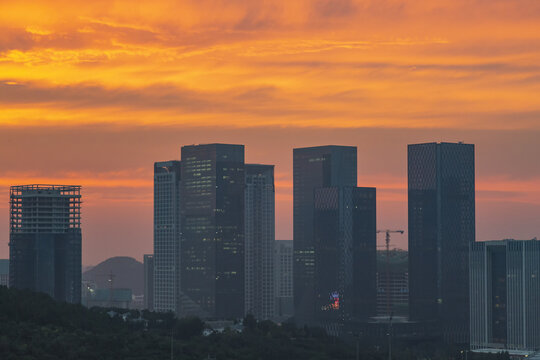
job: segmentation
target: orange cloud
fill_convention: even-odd
[[[134,3],[126,1],[84,3],[79,1],[13,2],[0,4],[0,81],[4,81],[0,89],[0,124],[45,124],[57,126],[68,123],[130,123],[168,125],[186,125],[279,126],[356,128],[361,127],[463,127],[479,129],[537,128],[540,111],[536,97],[540,75],[539,58],[540,9],[535,0],[505,1],[442,1],[435,4],[402,1],[302,0],[281,3],[247,0],[222,1],[167,1]]]

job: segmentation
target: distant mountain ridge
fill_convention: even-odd
[[[82,277],[83,281],[91,281],[95,283],[98,288],[110,288],[109,278],[111,273],[113,274],[113,288],[131,288],[134,295],[140,295],[144,293],[144,279],[143,277],[144,267],[142,263],[131,257],[118,256],[116,257],[112,257],[102,262],[83,273]]]

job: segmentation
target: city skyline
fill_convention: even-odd
[[[147,182],[134,179],[126,180],[128,186],[116,194],[124,198],[114,200],[99,193],[99,189],[108,192],[118,189],[114,187],[101,188],[94,182],[89,184],[82,179],[74,178],[68,172],[65,177],[43,179],[48,183],[77,183],[82,185],[82,191],[85,198],[84,215],[82,221],[86,230],[83,242],[83,265],[93,265],[113,255],[126,255],[142,260],[143,253],[152,253],[153,161],[149,167],[150,178]],[[515,188],[511,191],[503,191],[502,182],[486,181],[486,164],[498,163],[487,152],[493,148],[483,149],[477,144],[477,168],[476,172],[477,210],[477,237],[479,241],[497,238],[532,238],[538,236],[536,221],[536,201],[540,202],[540,190],[537,191],[534,181],[524,180],[530,175],[526,173],[521,181],[517,176],[513,186],[522,185],[520,189]],[[378,187],[378,226],[383,227],[396,227],[407,228],[406,143],[401,150],[405,157],[398,158],[399,147],[393,144],[393,148],[397,147],[395,156],[390,158],[389,163],[403,168],[404,177],[402,181],[396,182],[400,178],[371,175],[362,171],[362,163],[372,168],[379,167],[376,156],[361,152],[365,145],[360,144],[358,151],[358,185]],[[292,239],[292,148],[280,152],[287,153],[291,172],[289,180],[287,173],[276,167],[276,239]],[[8,220],[0,219],[0,248],[0,257],[8,258]],[[256,151],[257,160],[250,155],[253,146],[246,145],[246,162],[280,163],[277,161],[272,162],[272,156]],[[137,219],[136,224],[117,216],[124,228],[112,228],[111,211],[116,216],[121,210]],[[5,201],[0,204],[0,211],[5,206],[5,211],[9,211],[9,185],[0,188],[0,196],[4,195]],[[394,244],[400,248],[407,249],[406,236],[395,240]],[[168,158],[180,158],[180,148],[183,144],[175,145],[176,151]],[[508,161],[500,163],[501,167],[510,166],[515,167],[517,163]],[[126,242],[128,238],[135,241],[126,250]],[[38,178],[29,178],[27,183],[36,183]],[[529,211],[524,213],[516,213],[515,208]],[[99,251],[99,245],[105,249],[106,255]],[[140,169],[136,176],[140,176],[146,172]],[[503,161],[510,156],[506,154],[500,157]],[[119,187],[121,183],[117,177],[114,181]],[[378,236],[378,244],[382,245],[383,239]],[[535,165],[533,161],[525,159],[531,166]],[[135,186],[129,181],[142,182]],[[108,235],[106,229],[111,231],[114,236]],[[100,201],[110,206],[104,208]],[[167,157],[161,154],[157,159]],[[515,154],[515,149],[510,152]],[[426,138],[426,142],[432,141]]]
[[[177,316],[195,315],[204,318],[232,319],[251,314],[258,319],[277,319],[274,294],[275,237],[274,232],[274,165],[246,164],[244,144],[213,143],[181,146],[181,161],[155,162],[154,167],[154,270],[152,291],[147,287],[148,269],[144,269],[145,294],[155,301],[155,312],[174,311]],[[363,332],[376,312],[377,235],[376,188],[357,187],[357,146],[324,145],[293,149],[294,175],[294,230],[293,248],[294,318],[297,325],[321,326],[332,336],[344,336],[349,326]],[[408,145],[408,196],[409,322],[418,326],[416,330],[435,334],[445,343],[467,344],[469,340],[469,275],[469,256],[476,239],[475,145],[461,142],[433,142]],[[54,295],[55,299],[78,303],[80,298],[81,236],[80,185],[15,185],[10,188],[10,287],[28,288]],[[537,289],[538,264],[534,258],[529,265],[531,286]],[[513,341],[504,339],[503,325],[494,326],[493,338],[498,342]],[[501,278],[502,267],[494,270],[493,280]],[[493,318],[506,320],[499,311],[493,310]],[[538,346],[525,343],[520,348],[530,350]],[[523,334],[538,326],[534,320]],[[494,287],[498,305],[501,290]],[[57,278],[64,278],[65,284],[55,285]],[[530,309],[536,315],[538,309],[531,304]],[[510,321],[508,330],[514,331]]]
[[[7,213],[10,184],[56,183],[82,184],[85,200],[83,264],[96,264],[108,256],[123,254],[142,259],[142,254],[152,252],[152,164],[157,160],[178,159],[181,145],[218,142],[246,144],[246,162],[276,164],[276,238],[292,238],[292,148],[332,144],[358,146],[358,186],[378,187],[378,223],[385,228],[406,228],[406,144],[436,141],[463,142],[477,144],[477,236],[478,240],[509,237],[530,238],[538,236],[536,224],[540,216],[540,165],[533,157],[540,152],[540,105],[537,98],[540,74],[540,5],[537,0],[494,1],[442,0],[437,2],[394,0],[299,0],[292,2],[243,0],[131,1],[38,0],[30,2],[2,1],[0,7],[0,213]],[[0,216],[0,257],[7,257],[8,222]],[[406,241],[396,238],[396,244],[405,247]]]

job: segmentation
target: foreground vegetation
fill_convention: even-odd
[[[347,344],[327,335],[323,330],[315,328],[298,328],[289,323],[279,326],[269,321],[257,322],[251,317],[245,319],[242,334],[230,329],[203,337],[205,325],[199,318],[177,319],[171,314],[98,308],[87,309],[79,305],[57,303],[46,295],[30,292],[0,287],[0,358],[5,360],[60,359],[171,359],[171,349],[175,359],[190,360],[214,359],[218,360],[289,359],[355,359],[356,351],[354,344]],[[359,354],[361,359],[386,359],[385,353],[362,346]],[[395,353],[394,359],[417,359],[420,354],[416,349],[402,349]],[[430,354],[422,354],[422,358],[443,359],[454,359],[455,351],[446,353],[439,350]],[[506,359],[504,354],[481,359]]]

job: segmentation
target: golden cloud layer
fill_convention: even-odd
[[[509,129],[514,128],[538,128],[540,110],[536,95],[540,86],[540,4],[534,0],[503,1],[459,0],[405,2],[400,0],[369,1],[337,0],[300,0],[289,2],[242,0],[207,0],[203,1],[92,1],[38,1],[3,2],[0,9],[0,124],[18,125],[100,123],[180,124],[195,125],[334,127],[456,127]]]

